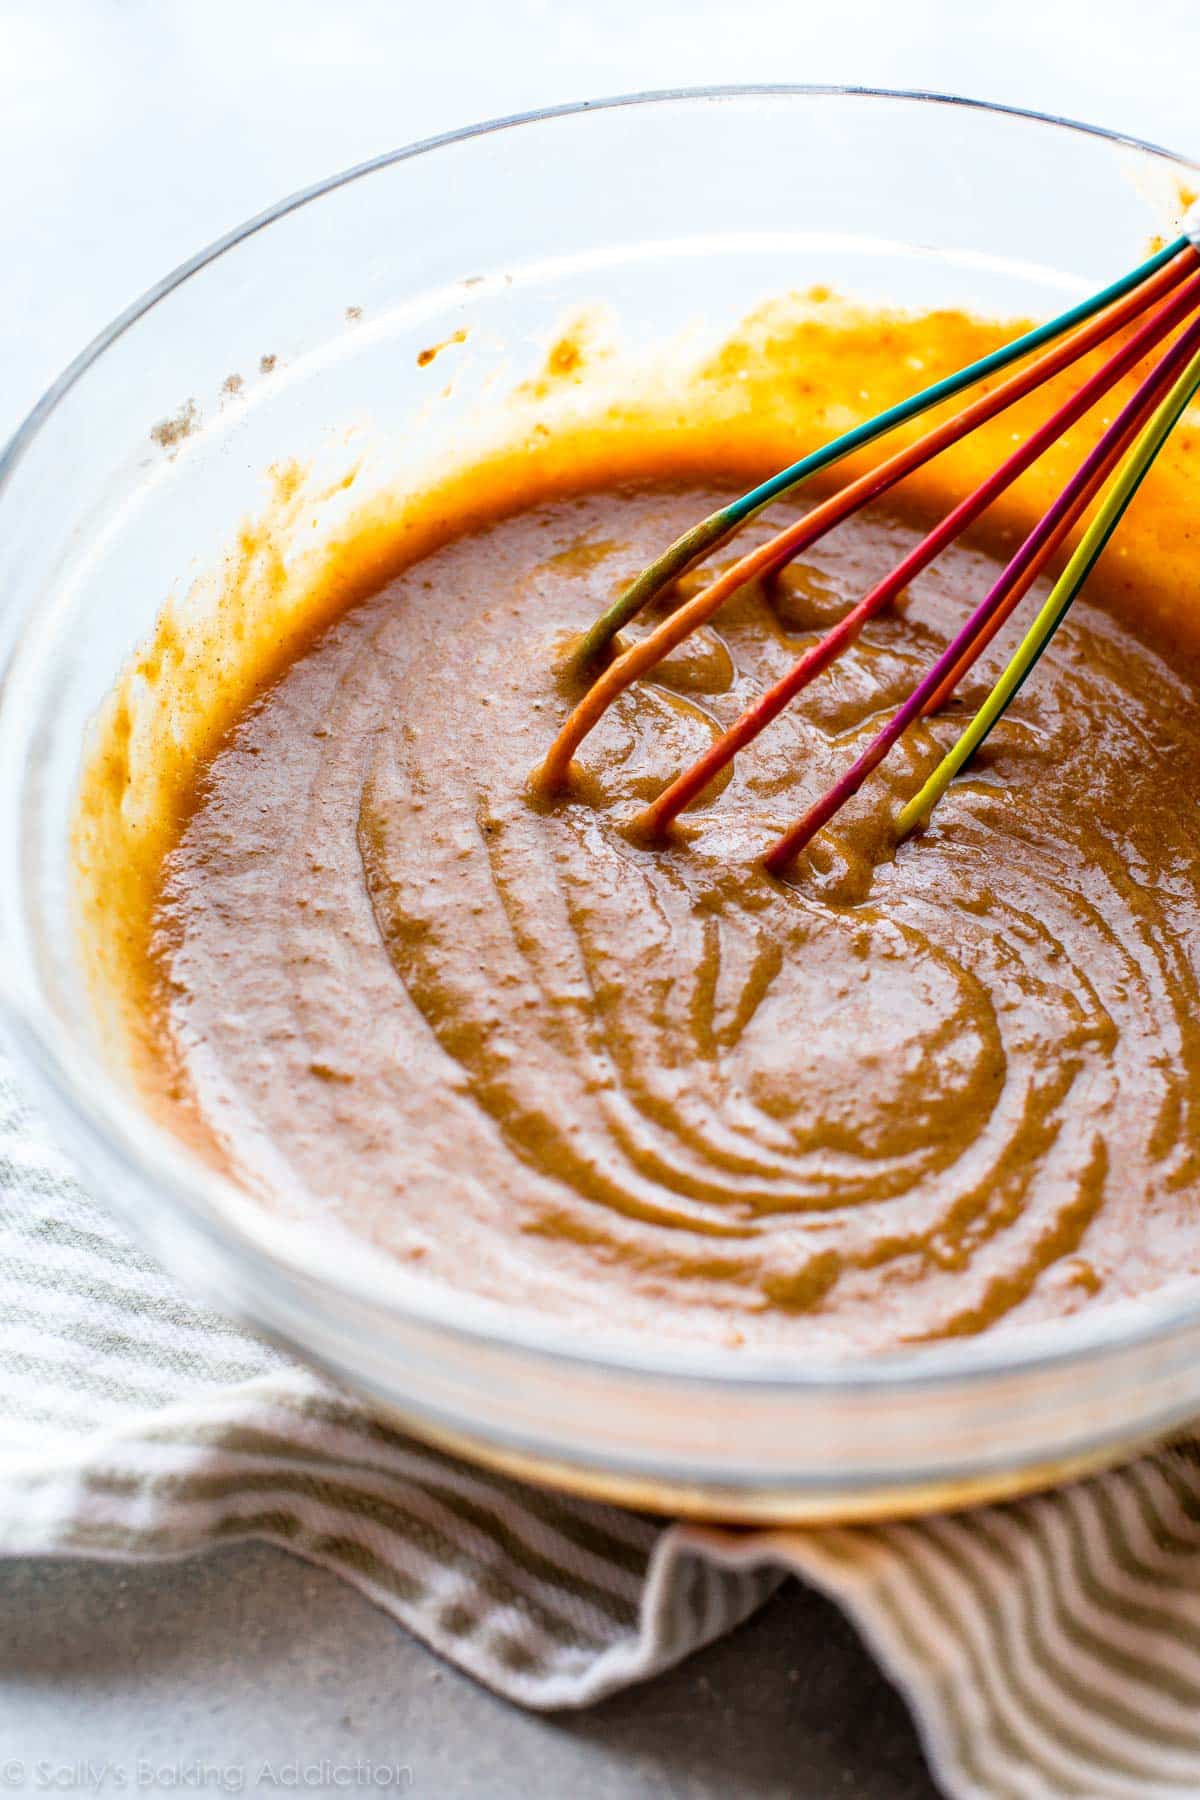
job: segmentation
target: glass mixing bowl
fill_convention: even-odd
[[[1174,229],[1195,168],[1148,146],[1050,119],[926,95],[768,87],[641,96],[498,122],[402,150],[291,198],[193,259],[130,309],[73,364],[16,435],[1,464],[0,892],[4,1013],[18,1055],[85,1178],[193,1289],[347,1383],[424,1436],[548,1482],[652,1507],[732,1519],[853,1519],[948,1506],[1054,1481],[1121,1456],[1200,1410],[1200,1294],[1185,1288],[1066,1321],[849,1363],[607,1339],[432,1284],[361,1247],[332,1259],[322,1235],[271,1215],[150,1121],[130,1080],[109,1056],[87,995],[73,920],[69,830],[87,724],[170,591],[219,559],[240,520],[262,506],[265,471],[286,461],[333,470],[352,453],[370,478],[395,482],[447,448],[490,391],[535,370],[563,314],[598,301],[611,306],[627,344],[647,350],[702,313],[704,329],[725,330],[764,297],[822,282],[879,304],[963,306],[998,316],[1052,312],[1139,260],[1152,233]],[[469,329],[449,395],[416,353]]]

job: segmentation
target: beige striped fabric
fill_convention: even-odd
[[[337,1572],[448,1659],[517,1703],[536,1708],[579,1707],[665,1668],[742,1620],[792,1571],[838,1601],[908,1700],[938,1786],[953,1800],[1139,1800],[1200,1795],[1200,1456],[1183,1447],[1049,1496],[945,1519],[871,1529],[732,1533],[674,1524],[517,1485],[411,1442],[309,1372],[289,1366],[232,1325],[193,1307],[111,1224],[72,1178],[0,1061],[0,1554],[166,1558],[245,1538],[264,1538]]]

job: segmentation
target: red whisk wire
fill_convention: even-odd
[[[1120,457],[1141,425],[1200,347],[1200,319],[1193,320],[1163,355],[1026,540],[966,624],[909,697],[846,772],[771,849],[763,861],[770,872],[778,875],[826,823],[844,806],[925,707],[949,674],[968,654],[971,661],[982,650],[978,640],[1004,602],[1014,581],[1022,576],[1034,557],[1043,560],[1061,533],[1063,519],[1080,510],[1079,498],[1097,485],[1097,470]]]
[[[1076,501],[1046,542],[1043,553],[1033,559],[1013,584],[1004,601],[924,706],[922,715],[930,716],[941,710],[961,680],[995,638],[1038,577],[1047,562],[1091,503],[1123,455],[1126,445],[1122,442],[1113,444],[1109,453],[1097,466],[1089,482],[1080,492]],[[1139,425],[1145,421],[1153,407],[1153,396],[1147,400]]]
[[[857,636],[864,625],[903,590],[931,561],[1158,343],[1200,302],[1200,275],[1192,274],[1089,380],[931,532],[835,626],[809,650],[693,764],[638,816],[637,827],[645,835],[660,835],[683,808],[816,677],[832,664]],[[1069,518],[1029,572],[1022,593],[1073,521]],[[1024,561],[1012,576],[1013,586],[1028,572]]]

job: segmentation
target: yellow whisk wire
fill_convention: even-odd
[[[898,840],[902,840],[929,816],[954,777],[980,747],[1032,671],[1056,631],[1165,442],[1200,387],[1200,351],[1190,361],[1133,446],[1113,478],[1100,507],[1037,616],[994,687],[954,745],[901,812],[897,821]]]

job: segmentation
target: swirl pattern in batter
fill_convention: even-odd
[[[632,842],[626,822],[913,543],[918,527],[886,512],[866,514],[767,588],[749,588],[617,706],[586,745],[574,791],[549,807],[531,800],[526,782],[574,696],[560,673],[563,649],[649,556],[726,495],[661,485],[555,500],[451,541],[339,621],[257,701],[212,763],[167,869],[158,920],[166,1025],[194,1101],[245,1176],[290,1210],[329,1215],[448,1282],[593,1324],[725,1342],[859,1351],[1062,1314],[1200,1270],[1200,713],[1195,682],[1098,605],[1083,604],[929,832],[892,853],[889,821],[949,741],[952,717],[917,728],[783,883],[756,860],[900,701],[996,573],[984,549],[955,547],[741,758],[732,777],[688,812],[665,850]],[[996,670],[993,655],[959,699],[970,707]],[[778,526],[768,513],[738,547]]]

